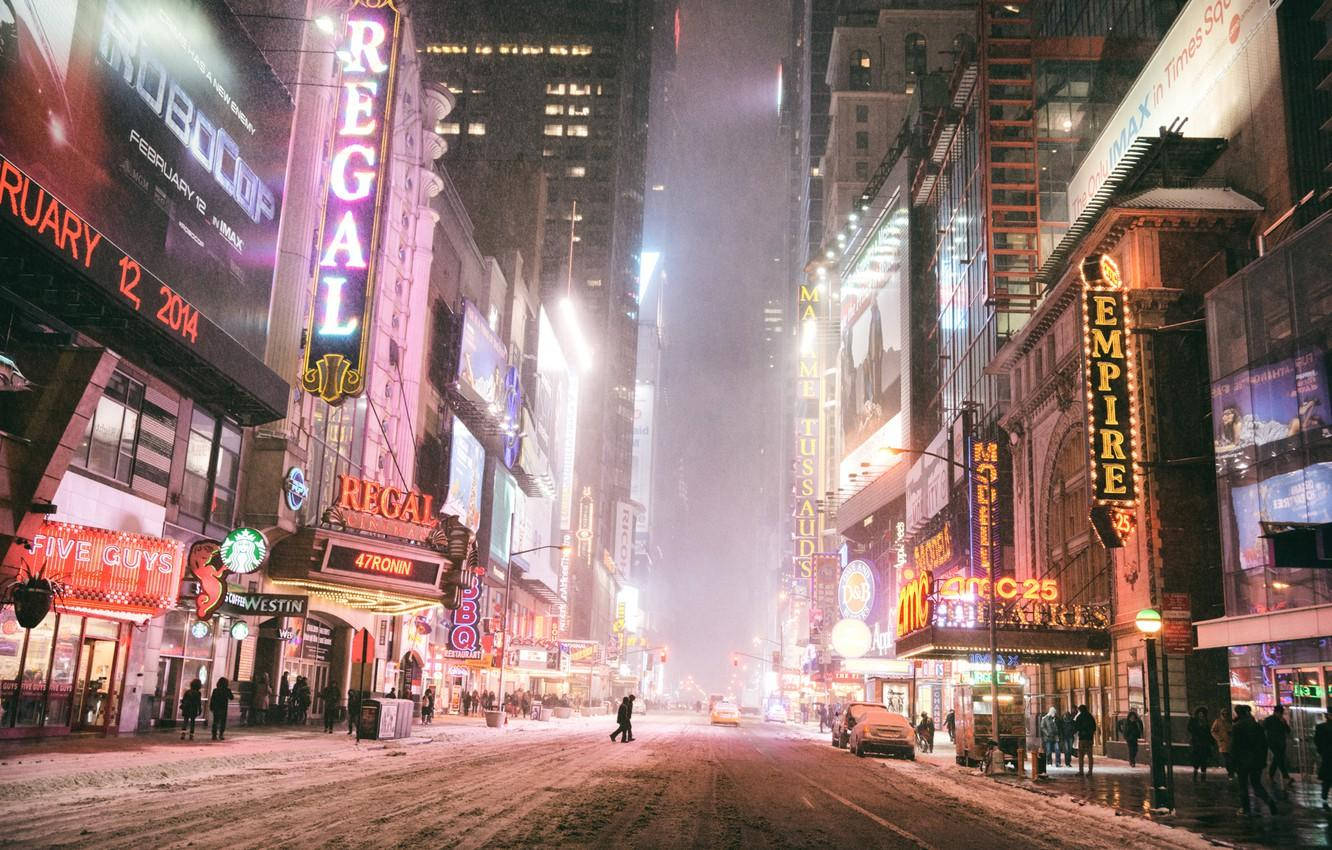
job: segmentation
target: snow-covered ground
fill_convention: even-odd
[[[457,720],[418,729],[409,741],[354,743],[342,730],[330,736],[314,730],[233,730],[226,742],[182,742],[169,735],[0,749],[0,844],[10,846],[172,847],[177,846],[547,846],[736,847],[769,846],[940,847],[1205,847],[1208,843],[1190,833],[1061,798],[1036,795],[986,778],[922,763],[855,758],[800,727],[750,723],[738,729],[711,727],[694,715],[636,717],[636,742],[612,745],[607,718],[515,723],[500,731]]]

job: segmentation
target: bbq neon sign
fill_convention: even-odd
[[[314,283],[315,290],[302,378],[303,389],[334,405],[364,392],[368,341],[379,238],[379,213],[385,175],[401,18],[393,0],[357,0],[348,14],[344,34],[337,55],[341,70],[330,168]]]

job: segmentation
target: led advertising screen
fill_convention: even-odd
[[[481,504],[484,479],[485,452],[483,447],[462,422],[455,417],[453,423],[448,490],[443,509],[444,513],[457,516],[472,531],[479,531],[481,518]]]
[[[1268,477],[1257,483],[1231,487],[1230,496],[1239,547],[1239,564],[1242,569],[1254,569],[1268,564],[1270,549],[1262,535],[1261,522],[1323,524],[1332,522],[1332,463],[1313,463],[1304,468]]]
[[[1329,428],[1332,419],[1324,354],[1317,350],[1305,350],[1274,364],[1246,369],[1212,384],[1214,447],[1218,471],[1224,474],[1244,471],[1260,459],[1275,457],[1300,447],[1302,442],[1311,438],[1331,439]]]
[[[7,171],[6,202],[60,253],[73,221],[79,218],[143,267],[141,299],[158,298],[158,283],[149,286],[149,274],[167,285],[175,298],[162,306],[169,324],[173,309],[180,319],[171,326],[184,334],[196,310],[250,351],[263,352],[292,113],[290,97],[224,3],[140,0],[9,0],[0,13],[0,87],[8,107],[0,113],[0,154],[28,178],[21,181]],[[48,197],[58,198],[66,211],[62,222],[37,223],[54,208]],[[73,257],[92,274],[97,257]],[[140,283],[136,272],[121,287]]]
[[[882,223],[857,261],[842,292],[840,322],[842,338],[840,358],[843,447],[850,454],[897,417],[902,407],[902,372],[903,338],[901,322],[908,270],[908,210],[904,199],[899,197],[890,207]]]

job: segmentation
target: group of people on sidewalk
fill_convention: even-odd
[[[203,714],[203,682],[196,677],[180,700],[180,707],[182,719],[181,740],[194,740],[197,719]],[[220,678],[209,695],[208,708],[212,715],[212,740],[224,740],[226,727],[227,715],[231,701],[234,697],[226,678]]]
[[[1076,714],[1070,711],[1060,712],[1052,705],[1039,720],[1038,727],[1048,766],[1072,767],[1075,751],[1078,758],[1078,773],[1090,775],[1094,769],[1094,758],[1092,747],[1098,723],[1084,703],[1077,707]],[[1141,737],[1141,724],[1139,720],[1137,736],[1129,746],[1131,760],[1136,758],[1137,739]],[[1129,718],[1136,718],[1136,712],[1130,711]]]

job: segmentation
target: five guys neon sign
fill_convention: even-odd
[[[337,53],[342,72],[324,215],[319,241],[319,260],[302,379],[303,389],[334,405],[364,392],[368,338],[365,332],[370,320],[379,234],[379,201],[384,180],[391,122],[388,118],[394,93],[395,69],[399,46],[400,15],[392,0],[357,0],[347,16],[345,33]]]

